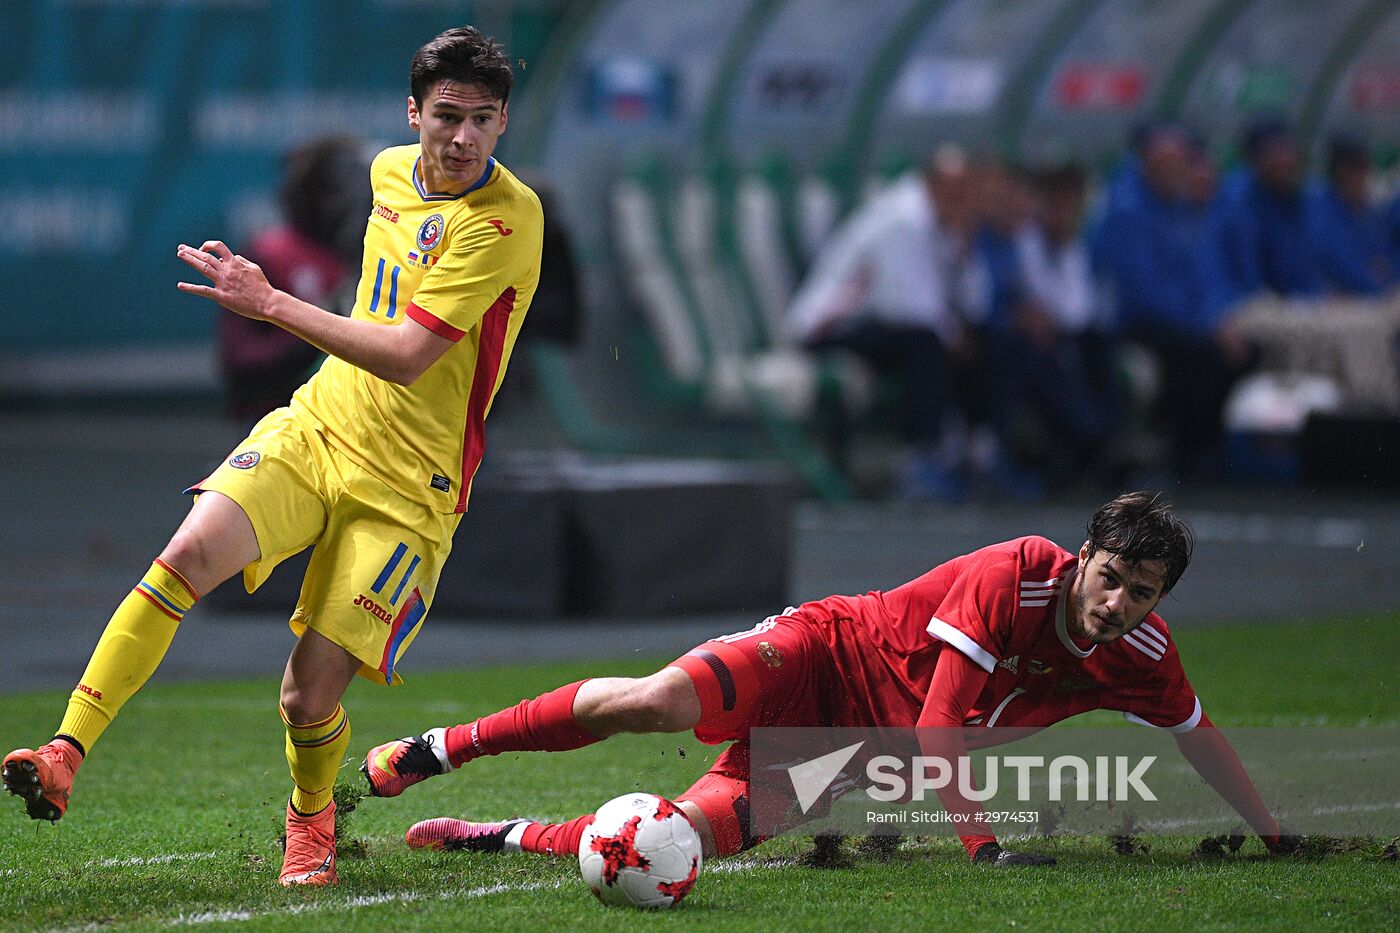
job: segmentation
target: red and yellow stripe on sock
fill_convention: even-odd
[[[123,705],[151,676],[163,658],[183,617],[199,597],[181,574],[158,559],[114,612],[95,649],[78,685],[73,692],[58,733],[75,738],[88,752]]]
[[[348,749],[351,732],[347,714],[342,706],[338,705],[328,718],[316,723],[306,724],[292,724],[283,708],[279,707],[287,732],[286,753],[294,785],[291,801],[293,808],[305,815],[316,814],[331,802],[333,785],[341,763]]]
[[[186,613],[192,608],[198,597],[183,576],[161,560],[156,559],[151,569],[135,587],[133,593],[147,600],[161,612],[177,623],[181,621]]]

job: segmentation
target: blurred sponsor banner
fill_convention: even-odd
[[[945,114],[975,114],[987,111],[995,105],[1005,82],[1005,74],[1003,64],[996,59],[934,56],[912,58],[904,68],[894,89],[894,103],[902,113],[910,115]]]
[[[1142,101],[1148,86],[1147,73],[1141,65],[1133,63],[1095,62],[1071,62],[1066,64],[1055,80],[1054,99],[1058,106],[1065,109],[1104,110],[1133,110]]]
[[[752,831],[757,835],[832,833],[862,835],[896,829],[914,836],[972,831],[1011,835],[1044,834],[1206,835],[1240,831],[1244,821],[1190,766],[1168,730],[1123,727],[1030,729],[976,727],[964,729],[763,728],[752,730]],[[1382,836],[1400,833],[1400,787],[1393,778],[1400,767],[1400,728],[1359,727],[1355,728],[1237,728],[1226,734],[1271,812],[1289,832]],[[937,792],[954,787],[967,799],[980,801],[986,816],[945,812]],[[960,757],[947,752],[949,738],[958,731],[975,750]]]
[[[673,71],[657,62],[631,57],[615,57],[599,63],[591,70],[586,83],[587,108],[593,116],[625,123],[669,120],[673,113],[677,81]]]
[[[758,98],[766,106],[775,110],[813,110],[829,106],[834,96],[845,83],[842,77],[817,64],[793,61],[774,65],[757,74],[758,88]]]

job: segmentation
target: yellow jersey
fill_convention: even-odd
[[[392,328],[409,318],[456,343],[409,387],[393,384],[336,357],[329,357],[315,375],[292,396],[291,408],[316,420],[335,446],[404,496],[444,512],[465,512],[473,478],[485,449],[484,422],[505,371],[540,274],[543,216],[538,196],[492,158],[481,180],[460,195],[435,194],[425,190],[418,168],[420,145],[388,148],[375,158],[371,171],[374,200],[365,235],[363,266],[351,317]]]

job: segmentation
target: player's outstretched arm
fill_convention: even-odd
[[[269,321],[326,352],[390,382],[409,386],[454,344],[410,319],[393,328],[335,315],[272,287],[258,265],[234,253],[222,241],[206,241],[199,249],[181,243],[177,250],[178,258],[209,279],[212,285],[180,282],[177,287],[184,292],[211,299],[231,311],[249,319]]]
[[[954,762],[967,757],[966,742],[961,732],[968,712],[989,678],[989,674],[967,657],[951,647],[946,647],[940,654],[928,694],[917,724],[920,730],[920,744],[924,754]],[[1056,864],[1054,857],[1006,852],[990,832],[960,831],[959,837],[974,863],[992,865],[999,868]],[[980,802],[964,798],[955,781],[937,790],[940,800],[949,814],[960,814],[960,826],[984,828],[990,825]]]
[[[1204,714],[1196,728],[1176,736],[1178,747],[1199,775],[1236,810],[1258,834],[1270,851],[1276,854],[1286,854],[1298,848],[1300,838],[1284,832],[1259,795],[1228,739]]]

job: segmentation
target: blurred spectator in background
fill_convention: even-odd
[[[371,154],[360,141],[337,135],[306,143],[287,155],[279,195],[285,223],[256,235],[244,254],[262,268],[271,285],[311,304],[346,314],[353,304],[355,277],[360,265],[364,225],[372,204],[369,170]],[[216,336],[229,416],[250,424],[272,410],[286,404],[294,390],[305,381],[322,356],[318,349],[275,325],[233,314],[217,316]]]
[[[1107,326],[1082,229],[1087,180],[1083,168],[1066,164],[1034,173],[1035,212],[1033,221],[1021,229],[1016,239],[1017,258],[1024,285],[1014,318],[1014,331],[1021,346],[1023,364],[1018,368],[1026,384],[1023,394],[1045,428],[1041,453],[1053,481],[1111,479],[1124,453],[1108,449],[1121,421],[1120,400],[1124,394],[1115,339]]]
[[[1280,120],[1264,120],[1248,128],[1242,145],[1246,163],[1230,173],[1221,191],[1227,271],[1235,293],[1244,298],[1265,289],[1284,297],[1319,297],[1324,285],[1316,243],[1303,191],[1302,157],[1290,127]]]
[[[1110,284],[1118,323],[1124,336],[1146,348],[1155,359],[1160,378],[1150,423],[1169,444],[1170,468],[1179,475],[1201,477],[1218,471],[1222,407],[1229,388],[1249,363],[1249,352],[1228,327],[1227,316],[1234,295],[1223,268],[1221,219],[1214,198],[1214,174],[1202,150],[1180,126],[1158,123],[1142,140],[1140,183],[1124,189],[1108,204],[1094,237],[1094,260]]]
[[[1329,142],[1326,179],[1310,189],[1308,196],[1319,266],[1326,292],[1377,297],[1389,290],[1397,282],[1394,257],[1388,243],[1384,216],[1371,200],[1371,157],[1368,147],[1358,139],[1338,135]]]
[[[1041,479],[1021,463],[1023,425],[1018,417],[1024,412],[1028,382],[1023,368],[1026,361],[1017,335],[1017,318],[1025,296],[1025,276],[1017,241],[1031,223],[1033,197],[1023,172],[994,159],[982,159],[973,166],[972,183],[978,222],[961,262],[954,267],[955,303],[967,327],[967,348],[960,360],[956,390],[968,419],[968,465],[975,480],[997,495],[1008,495],[1024,501],[1038,499],[1044,491]]]
[[[1121,159],[1105,180],[1102,195],[1104,212],[1121,207],[1143,196],[1144,189],[1144,165],[1148,145],[1157,131],[1162,128],[1179,129],[1173,124],[1155,119],[1142,122],[1134,126],[1129,135],[1128,146]]]
[[[895,377],[899,385],[902,436],[907,448],[897,481],[899,494],[910,498],[957,499],[963,491],[955,468],[962,458],[949,429],[953,357],[964,349],[964,327],[954,307],[949,271],[957,265],[971,231],[974,213],[969,166],[962,151],[940,148],[921,171],[910,172],[885,187],[854,211],[829,237],[788,309],[789,325],[798,342],[814,350],[844,348],[868,360],[879,374]]]

